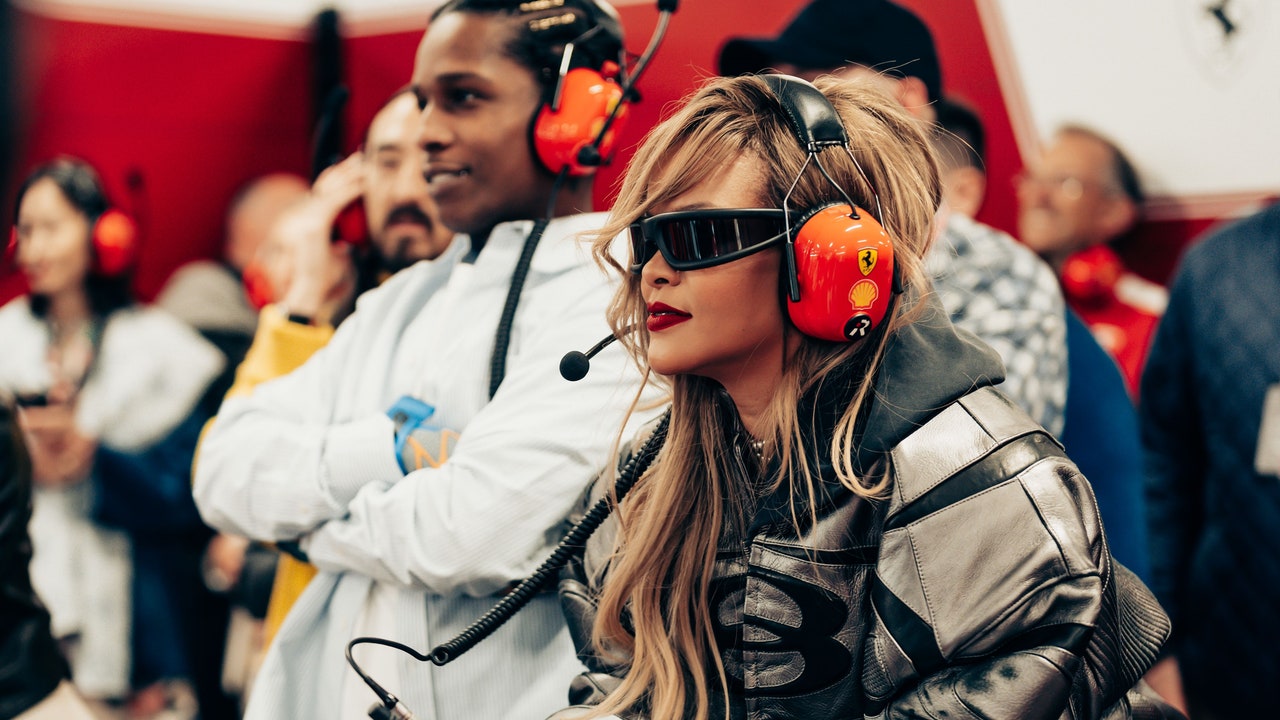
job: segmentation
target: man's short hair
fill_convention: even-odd
[[[603,0],[449,0],[431,15],[432,20],[451,12],[510,16],[522,20],[521,29],[505,48],[508,55],[533,73],[542,87],[549,93],[558,82],[559,70],[566,43],[574,42],[574,50],[571,67],[591,67],[599,70],[607,61],[622,63],[624,51],[624,34],[620,18],[615,9]]]
[[[947,169],[971,167],[985,172],[985,131],[979,116],[969,105],[950,98],[942,98],[934,104],[936,117],[932,140],[942,166]]]
[[[1112,160],[1112,173],[1121,192],[1141,209],[1145,201],[1145,195],[1137,169],[1120,147],[1108,137],[1089,127],[1078,124],[1066,124],[1059,129],[1058,134],[1072,134],[1092,139],[1107,148]]]

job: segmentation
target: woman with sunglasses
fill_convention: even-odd
[[[948,321],[921,269],[940,193],[937,169],[922,131],[890,98],[862,83],[761,76],[713,80],[648,137],[629,167],[609,224],[597,237],[595,256],[625,277],[610,311],[610,322],[649,380],[670,388],[670,415],[623,453],[624,463],[656,451],[655,461],[626,495],[606,477],[592,490],[592,500],[614,494],[617,509],[562,580],[561,595],[589,672],[576,680],[570,696],[581,705],[556,717],[731,718],[893,717],[1088,718],[1128,716],[1132,704],[1161,712],[1158,701],[1129,691],[1163,643],[1169,623],[1143,586],[1110,559],[1089,486],[1050,436],[992,387],[1004,374],[996,353]],[[629,269],[611,258],[609,239],[629,228],[633,242]],[[1117,613],[1125,613],[1126,634],[1118,634]]]

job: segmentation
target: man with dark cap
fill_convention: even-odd
[[[1033,253],[1006,234],[951,211],[945,201],[937,219],[942,230],[926,262],[936,288],[954,323],[975,333],[1001,354],[1008,375],[1001,388],[1055,435],[1062,431],[1067,382],[1064,302],[1053,271]],[[887,0],[814,0],[775,38],[731,38],[720,51],[719,71],[723,76],[772,70],[809,79],[822,75],[868,78],[879,84],[922,122],[936,122],[935,104],[942,96],[941,70],[930,31],[912,12]]]

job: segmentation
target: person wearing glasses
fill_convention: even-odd
[[[1052,269],[1009,234],[977,221],[944,199],[936,225],[939,235],[927,260],[927,272],[952,321],[981,338],[998,352],[1006,369],[1001,389],[1055,436],[1062,431],[1068,386],[1065,303]],[[943,70],[931,30],[912,9],[888,0],[811,0],[776,37],[734,37],[725,42],[718,55],[718,72],[723,76],[776,71],[812,80],[821,75],[867,78],[878,84],[920,122],[931,128],[937,121],[944,95]]]
[[[1136,169],[1116,144],[1094,130],[1080,125],[1069,125],[1058,130],[1049,146],[1017,179],[1019,238],[1052,266],[1059,277],[1068,305],[1083,317],[1098,341],[1119,363],[1132,397],[1137,399],[1141,374],[1155,329],[1167,303],[1167,291],[1162,287],[1127,269],[1117,251],[1141,217],[1144,195]]]
[[[610,219],[594,244],[596,257],[623,277],[608,314],[614,328],[639,327],[621,339],[648,380],[671,393],[669,413],[633,440],[622,464],[655,458],[629,491],[602,476],[587,498],[614,498],[617,508],[562,577],[560,592],[589,672],[572,683],[572,707],[553,716],[646,718],[891,717],[1083,718],[1128,717],[1131,706],[1163,711],[1157,700],[1129,691],[1168,633],[1168,621],[1141,582],[1111,561],[1089,484],[1048,433],[997,389],[1003,370],[996,352],[950,322],[924,270],[942,190],[926,130],[888,96],[864,81],[770,75],[713,79],[647,137],[630,164]],[[611,238],[629,227],[633,245],[629,266],[612,259]],[[1124,606],[1132,634],[1117,636],[1116,608]]]

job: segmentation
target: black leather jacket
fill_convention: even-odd
[[[1128,691],[1154,660],[1169,631],[1168,620],[1142,584],[1110,558],[1090,487],[1053,438],[991,386],[1002,379],[1002,368],[993,351],[951,327],[934,301],[926,301],[926,318],[895,336],[877,381],[877,399],[862,425],[857,465],[868,469],[876,459],[887,459],[892,475],[891,495],[883,501],[865,501],[838,484],[830,465],[819,465],[825,492],[817,508],[817,522],[795,530],[785,498],[765,498],[744,539],[725,538],[712,582],[718,644],[730,681],[731,718],[1061,718],[1176,717],[1165,705]],[[569,623],[583,649],[594,615],[593,597],[605,574],[616,526],[609,524],[589,542],[583,562],[569,567],[560,587]],[[850,394],[837,383],[802,403],[801,418],[816,407],[814,433],[827,443]],[[581,653],[591,672],[577,679],[570,701],[594,705],[617,681],[590,651]]]
[[[0,718],[10,718],[22,713],[48,696],[69,672],[50,632],[50,617],[33,591],[28,570],[32,552],[27,528],[31,514],[31,478],[25,452],[19,449],[21,434],[11,405],[0,399]]]

